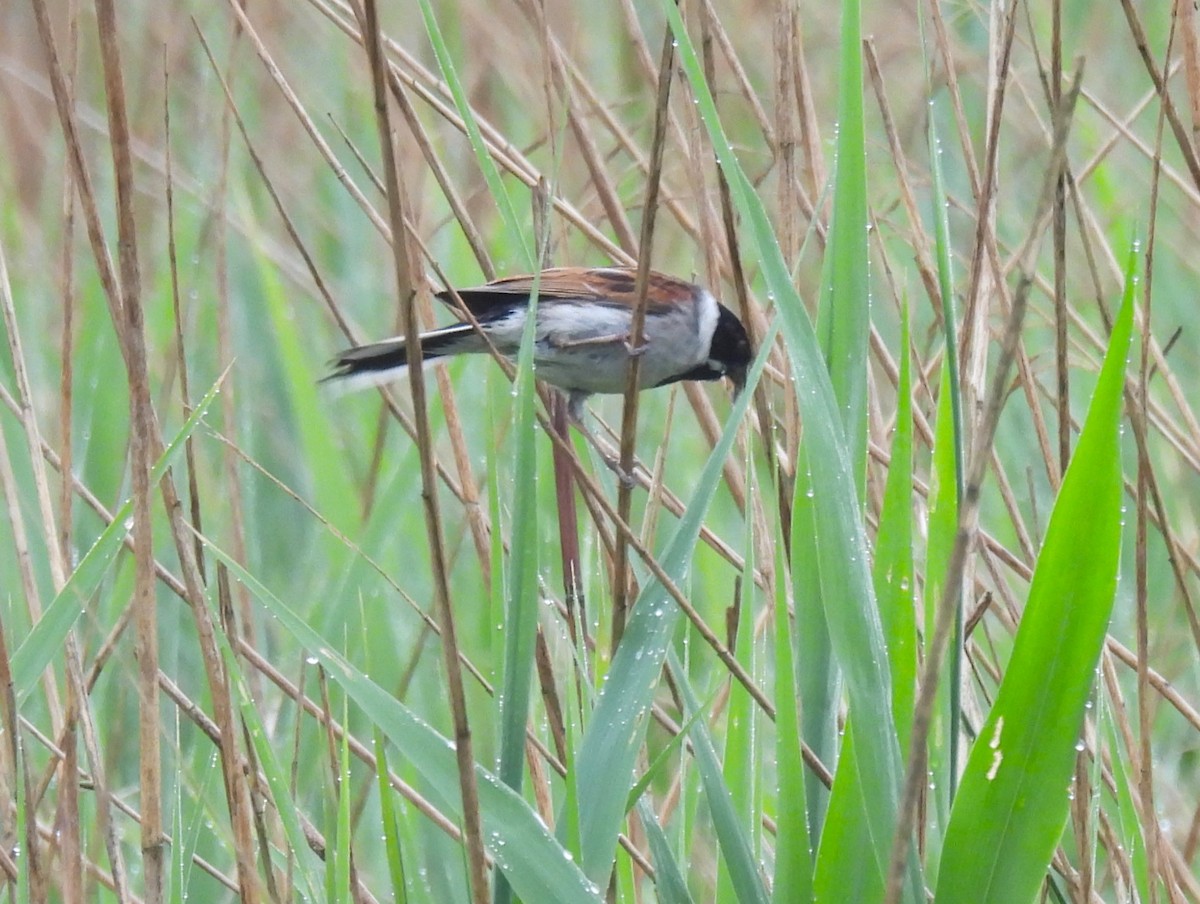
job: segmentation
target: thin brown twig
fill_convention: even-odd
[[[1149,459],[1139,453],[1135,492],[1135,619],[1139,745],[1139,767],[1136,772],[1136,785],[1143,812],[1152,817],[1144,821],[1147,880],[1150,904],[1158,904],[1160,880],[1166,882],[1168,892],[1174,902],[1173,885],[1163,869],[1162,838],[1157,819],[1152,816],[1156,811],[1153,784],[1154,767],[1151,746],[1152,733],[1148,673],[1149,664],[1148,575]],[[1143,329],[1141,339],[1135,403],[1130,408],[1132,420],[1140,421],[1139,432],[1144,434],[1149,393],[1149,376],[1153,273],[1160,179],[1160,166],[1166,106],[1161,104],[1156,124],[1154,163],[1151,178],[1149,222],[1141,299]],[[1167,52],[1169,58],[1174,36],[1174,17]]]

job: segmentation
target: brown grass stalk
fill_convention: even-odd
[[[124,332],[131,422],[130,467],[132,476],[134,553],[136,573],[133,605],[136,625],[135,650],[138,665],[140,798],[142,807],[141,844],[146,897],[151,904],[163,901],[165,864],[158,686],[158,624],[155,586],[150,474],[153,465],[152,438],[157,428],[152,410],[146,359],[145,332],[134,203],[133,167],[115,6],[111,0],[95,0],[96,13],[116,183],[118,255],[123,322],[115,325],[117,332]]]
[[[392,245],[397,290],[405,316],[406,347],[418,451],[421,464],[422,493],[438,616],[442,631],[442,646],[454,727],[455,750],[459,771],[464,837],[469,867],[469,889],[475,904],[486,904],[488,897],[487,872],[473,750],[461,672],[458,663],[458,644],[436,491],[435,472],[429,428],[415,300],[417,288],[412,277],[412,264],[404,228],[407,204],[393,144],[381,34],[374,0],[363,0],[363,30],[374,89],[374,98],[393,238]]]

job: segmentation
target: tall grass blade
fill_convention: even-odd
[[[804,416],[805,438],[801,468],[807,468],[814,494],[814,536],[824,599],[839,601],[826,609],[830,638],[846,680],[851,709],[860,723],[857,778],[870,845],[859,856],[859,868],[872,868],[885,875],[895,823],[901,777],[900,755],[891,710],[891,685],[881,627],[870,578],[868,547],[855,483],[854,468],[828,372],[810,322],[799,299],[762,203],[741,167],[724,132],[696,54],[678,10],[671,2],[663,5],[678,43],[681,61],[748,236],[746,258],[756,252],[767,287],[776,300]],[[918,895],[919,879],[910,875],[908,895]]]
[[[774,904],[804,904],[813,900],[813,866],[805,785],[806,771],[803,760],[796,691],[792,640],[787,598],[783,581],[778,581],[774,617],[774,668],[776,712],[775,727],[775,752],[778,781],[776,792],[777,807],[776,856],[772,898]],[[786,574],[786,556],[782,537],[777,534],[776,553],[776,574]]]
[[[540,276],[535,276],[530,301],[530,314],[526,319],[517,364],[514,434],[515,450],[510,558],[505,605],[503,679],[499,700],[500,748],[499,778],[520,794],[524,775],[526,727],[529,712],[539,608],[539,509],[536,488],[536,464],[534,404],[536,397],[533,375],[533,355],[535,346],[537,298]],[[495,904],[507,904],[511,899],[511,889],[501,876],[494,885]]]
[[[694,904],[687,886],[686,878],[672,850],[665,833],[648,801],[643,798],[637,801],[638,816],[646,834],[651,858],[655,868],[655,889],[661,904]]]
[[[1113,606],[1120,555],[1123,482],[1119,441],[1125,369],[1132,331],[1137,253],[1130,253],[1124,297],[1079,442],[1061,485],[1039,557],[1009,663],[990,713],[972,749],[947,827],[937,886],[938,904],[1033,901],[1068,818],[1068,784],[1076,757],[1075,747]]]
[[[713,826],[719,842],[723,863],[728,872],[731,887],[739,904],[768,904],[768,897],[749,838],[737,812],[733,798],[722,774],[721,765],[705,720],[694,720],[690,733],[695,758]],[[668,663],[689,715],[699,709],[699,703],[685,672],[674,651],[668,651]]]
[[[868,249],[868,226],[860,0],[842,0],[839,82],[839,99],[833,205],[816,331],[829,369],[831,386],[842,414],[842,423],[858,495],[862,497],[866,463],[867,411],[867,349],[870,326],[871,288]]]
[[[947,364],[942,362],[928,496],[928,534],[926,549],[924,598],[925,638],[933,636],[936,609],[943,593],[959,523],[959,500],[955,470],[955,444],[950,385],[954,381]],[[951,767],[948,737],[952,724],[949,685],[953,679],[953,669],[948,669],[937,691],[928,746],[928,766],[930,785],[926,800],[926,852],[927,873],[931,882],[936,881],[936,868],[951,805]]]
[[[870,285],[867,234],[866,165],[861,54],[861,14],[859,0],[843,0],[838,88],[838,113],[832,220],[824,263],[816,331],[829,373],[832,391],[840,411],[857,499],[861,502],[866,464],[867,394],[866,354],[870,322]],[[836,762],[839,737],[836,718],[840,684],[825,608],[832,602],[821,582],[819,566],[793,569],[799,642],[799,687],[805,704],[802,713],[803,736],[822,760],[832,766]],[[808,498],[813,491],[811,470],[802,466],[794,503],[794,558],[819,564],[813,502]],[[808,778],[813,838],[821,838],[828,793],[812,776]]]
[[[954,472],[939,474],[945,493],[952,485],[954,500],[961,499],[965,489],[964,431],[959,378],[957,324],[953,290],[952,250],[949,231],[948,208],[942,169],[942,154],[935,110],[931,106],[928,121],[928,134],[935,242],[939,290],[942,300],[942,321],[945,337],[945,376],[941,390],[948,403],[949,430],[939,434],[939,443],[948,443],[951,448],[939,451],[943,458],[949,456]],[[948,715],[945,735],[947,741],[942,770],[931,766],[939,755],[930,750],[931,769],[944,772],[944,791],[940,796],[947,801],[954,796],[958,781],[960,724],[964,637],[963,601],[960,587],[958,594],[953,639],[949,652],[949,673],[947,677]],[[955,527],[957,523],[957,502],[952,505]],[[939,411],[939,430],[945,416]]]
[[[352,833],[350,770],[349,736],[344,732],[337,747],[336,825],[334,862],[330,870],[334,893],[331,900],[339,902],[351,902],[351,867]],[[343,697],[342,724],[349,725],[348,712],[348,703]]]
[[[721,766],[724,782],[729,793],[732,809],[742,830],[747,835],[753,854],[758,855],[757,828],[761,823],[756,792],[761,768],[759,756],[757,707],[746,688],[732,680],[727,701],[724,756]],[[754,521],[747,517],[743,574],[747,576],[735,603],[738,607],[736,624],[735,653],[738,662],[749,676],[756,676],[755,623],[753,600],[753,576],[757,569],[755,556]],[[717,902],[732,901],[736,893],[731,870],[723,869],[718,872]],[[752,462],[747,471],[749,483],[753,485],[754,472]],[[748,501],[747,510],[752,512],[754,508]]]
[[[887,649],[892,679],[892,706],[901,753],[907,757],[910,738],[917,679],[917,640],[914,568],[912,482],[913,460],[913,425],[909,309],[906,301],[902,309],[895,431],[875,546],[874,583]]]
[[[376,775],[380,797],[380,812],[383,837],[392,889],[392,896],[396,904],[406,904],[408,896],[401,843],[401,837],[392,788],[390,782],[386,745],[381,733],[376,729],[373,733],[373,746],[376,762]]]
[[[821,760],[832,768],[837,761],[839,741],[837,718],[840,702],[840,682],[824,604],[819,555],[814,538],[817,532],[815,489],[810,468],[802,467],[796,475],[792,512],[791,536],[793,540],[790,567],[780,573],[791,576],[796,624],[796,688],[801,701],[800,720],[801,737]],[[809,833],[812,839],[821,838],[831,791],[806,769],[803,774],[806,787]]]
[[[906,750],[910,733],[916,685],[917,639],[914,599],[912,529],[912,429],[911,374],[908,350],[908,308],[905,304],[902,320],[899,381],[897,389],[897,422],[875,549],[874,584],[885,634],[892,681],[892,703],[901,749]],[[854,869],[854,857],[869,841],[863,822],[854,815],[864,809],[864,802],[854,800],[855,787],[848,777],[855,775],[858,767],[856,751],[857,721],[852,713],[847,724],[828,817],[822,841],[822,860],[816,890],[816,899],[870,901],[882,898],[881,878],[875,871]]]

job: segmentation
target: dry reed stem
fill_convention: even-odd
[[[1065,166],[1057,181],[1053,211],[1053,253],[1056,392],[1059,464],[1060,472],[1065,473],[1069,462],[1071,446],[1068,352],[1067,275],[1066,248],[1066,193],[1069,174]],[[1057,109],[1061,101],[1061,90],[1063,77],[1061,0],[1053,0],[1052,7],[1051,63],[1049,79],[1051,109]]]
[[[59,417],[60,455],[66,471],[71,471],[72,455],[72,429],[74,358],[74,317],[76,306],[74,255],[72,251],[76,219],[76,188],[68,166],[64,174],[62,192],[63,239],[60,262],[60,295],[63,313],[60,353],[62,368],[59,386],[60,408]],[[69,0],[67,34],[65,55],[68,61],[68,70],[63,74],[68,106],[74,107],[74,89],[78,73],[78,0]],[[73,534],[71,499],[72,493],[68,482],[62,480],[60,487],[58,518],[59,554],[63,561],[69,561]],[[68,826],[63,830],[75,837],[67,845],[78,845],[78,826]]]
[[[464,839],[468,865],[468,886],[474,904],[488,904],[487,864],[482,837],[482,815],[480,810],[473,747],[458,656],[457,630],[451,600],[430,435],[415,300],[418,289],[413,278],[412,261],[404,227],[408,205],[393,142],[381,34],[374,0],[364,0],[362,26],[374,90],[374,100],[393,238],[392,247],[397,292],[405,317],[404,330],[417,445],[421,466],[422,495],[437,610],[442,632],[442,648],[454,728],[454,746],[459,775]]]
[[[1191,124],[1191,144],[1196,145],[1200,136],[1200,36],[1197,31],[1197,19],[1195,6],[1181,1],[1175,4],[1173,12],[1173,21],[1177,21],[1182,38],[1181,42]]]
[[[166,860],[163,821],[161,749],[159,741],[158,646],[151,499],[152,439],[157,427],[152,410],[146,359],[145,329],[133,194],[133,168],[123,72],[118,41],[116,12],[112,0],[95,0],[96,13],[116,183],[118,264],[124,321],[113,325],[118,333],[124,332],[129,393],[131,435],[129,461],[132,479],[135,574],[134,617],[136,628],[134,647],[138,670],[139,727],[139,780],[143,819],[141,825],[142,872],[146,898],[152,904],[163,901]]]
[[[622,474],[629,474],[633,468],[639,394],[639,381],[653,247],[654,236],[670,106],[671,84],[674,73],[673,37],[668,29],[665,33],[659,71],[650,167],[639,240],[634,292],[636,298],[629,329],[629,362],[621,425],[619,462]],[[627,556],[627,546],[622,537],[618,535],[614,563],[611,646],[614,655],[623,635],[632,593],[632,575]],[[632,509],[632,481],[620,480],[618,490],[617,516],[624,522],[629,522]]]
[[[1163,112],[1175,138],[1177,147],[1183,157],[1194,186],[1200,187],[1200,159],[1176,108],[1170,93],[1166,89],[1166,83],[1162,72],[1154,61],[1148,39],[1137,12],[1128,0],[1122,0],[1121,4],[1133,40],[1162,105]],[[1172,30],[1176,21],[1172,16]]]
[[[898,136],[890,107],[887,101],[883,78],[873,39],[867,39],[864,43],[864,54],[870,78],[880,110],[897,179],[898,186],[908,222],[918,270],[933,309],[938,312],[943,311],[943,302],[932,255],[930,239],[924,227],[922,217],[918,210],[907,161]]]
[[[212,216],[210,222],[214,258],[213,267],[216,301],[216,356],[219,368],[230,370],[235,359],[233,331],[234,306],[230,290],[229,234],[227,217],[232,130],[230,106],[223,105],[220,112],[215,186],[209,200]],[[245,522],[245,509],[240,483],[236,480],[236,461],[226,452],[221,463],[224,481],[222,494],[228,507],[229,543],[230,553],[234,560],[244,564],[248,562]],[[245,630],[252,641],[255,628],[249,590],[239,582],[232,589],[222,582],[218,590],[237,594],[238,618],[224,617],[222,625],[228,635]],[[218,401],[223,421],[231,431],[238,428],[239,395],[236,377],[232,373]],[[230,28],[230,41],[223,71],[226,83],[233,77],[238,52],[243,43],[241,39],[242,30],[235,25]],[[269,868],[264,870],[268,897],[274,898],[273,875]],[[248,688],[252,696],[259,699],[261,690],[256,678],[252,678]],[[182,359],[176,364],[181,374],[185,366]],[[203,571],[202,556],[197,555],[197,561]],[[218,577],[228,580],[218,567]],[[259,810],[253,807],[257,822]]]
[[[529,1],[517,3],[524,14],[532,21],[540,35],[543,56],[548,72],[546,79],[547,105],[551,107],[550,88],[552,84],[564,108],[569,128],[581,154],[593,187],[621,248],[630,259],[634,258],[638,245],[623,204],[599,148],[576,97],[568,70],[565,51],[554,36],[547,20],[542,3]],[[548,116],[547,123],[552,124],[553,116]],[[553,159],[559,159],[559,153],[554,153]]]
[[[736,230],[736,217],[728,180],[719,167],[715,174],[720,205],[722,241],[713,235],[710,265],[714,277],[723,262],[727,261],[737,300],[737,312],[745,328],[752,348],[757,348],[767,329],[766,316],[751,303]],[[787,489],[792,481],[780,466],[780,456],[767,399],[766,379],[760,379],[753,398],[759,430],[778,489],[777,499],[783,516],[785,538],[790,538],[791,504]],[[719,97],[713,49],[713,36],[719,29],[710,5],[705,2],[700,15],[703,63],[707,88],[714,98]],[[711,448],[715,446],[721,431],[715,414],[697,385],[687,383],[685,390],[698,416]],[[746,511],[746,479],[740,462],[732,456],[724,463],[723,472],[727,488],[739,510]],[[715,154],[711,146],[698,136],[704,132],[693,109],[696,120],[693,129],[697,134],[697,150],[702,146],[710,157]],[[758,536],[766,536],[771,533],[758,519]],[[703,158],[696,152],[696,170],[701,171]],[[791,210],[782,209],[779,215],[790,219]],[[777,358],[781,370],[786,370],[780,354]]]
[[[1141,798],[1143,811],[1150,816],[1156,812],[1153,784],[1154,762],[1150,747],[1152,718],[1148,688],[1149,627],[1148,614],[1148,519],[1150,494],[1147,457],[1139,453],[1134,501],[1135,505],[1135,621],[1139,747],[1139,767],[1136,771],[1137,796]],[[1152,305],[1152,294],[1160,182],[1158,162],[1161,158],[1165,105],[1160,110],[1156,125],[1154,165],[1151,178],[1149,222],[1141,297],[1142,321],[1145,326],[1141,337],[1136,396],[1129,408],[1131,421],[1138,424],[1138,432],[1144,432],[1149,384],[1149,341]],[[1170,901],[1174,904],[1179,900],[1173,883],[1163,869],[1163,839],[1157,819],[1150,818],[1145,824],[1146,870],[1150,904],[1158,904],[1159,880],[1165,880]],[[1173,20],[1167,53],[1169,59],[1174,36]]]

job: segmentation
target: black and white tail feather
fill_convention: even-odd
[[[349,392],[379,386],[402,378],[407,369],[407,350],[405,338],[401,336],[345,350],[332,361],[332,373],[321,379],[321,383],[334,383],[338,388]],[[442,358],[462,354],[486,351],[486,344],[470,323],[462,323],[424,333],[419,336],[424,363],[433,363]]]

